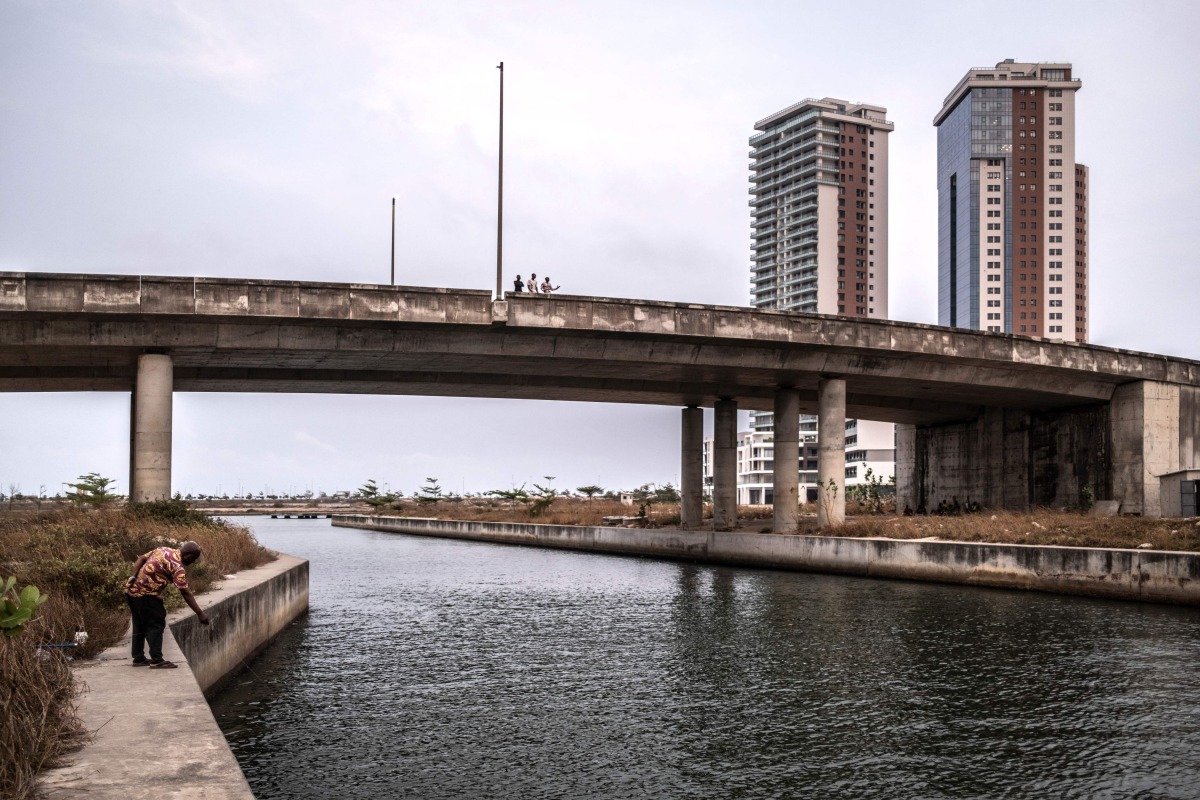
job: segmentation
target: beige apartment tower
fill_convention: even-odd
[[[1070,341],[1087,341],[1089,328],[1087,223],[1088,169],[1075,160],[1075,96],[1081,85],[1069,63],[1019,63],[1009,58],[990,69],[970,69],[948,96],[934,120],[938,135],[939,324]]]
[[[888,317],[888,134],[894,129],[883,107],[829,98],[803,100],[755,123],[751,139],[751,303],[759,308],[881,319]],[[738,503],[772,504],[773,414],[751,413],[751,430],[741,433],[737,443]],[[846,484],[863,483],[868,473],[885,481],[895,472],[894,424],[851,419],[845,424]],[[817,486],[817,419],[802,415],[799,464],[802,500]]]
[[[752,251],[751,297],[754,307],[886,319],[888,296],[888,134],[894,129],[882,107],[825,98],[804,100],[757,122],[751,139]]]

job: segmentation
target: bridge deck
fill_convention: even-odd
[[[718,397],[736,398],[741,408],[769,410],[778,386],[799,388],[804,412],[816,412],[816,381],[824,374],[846,378],[849,416],[920,424],[974,418],[985,405],[1037,410],[1106,402],[1119,384],[1142,379],[1200,387],[1200,362],[1100,347],[915,324],[741,308],[590,297],[518,295],[496,303],[487,291],[253,280],[0,272],[0,391],[131,391],[139,353],[158,352],[172,355],[177,391],[377,393],[711,406]]]

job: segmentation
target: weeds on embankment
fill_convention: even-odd
[[[192,593],[202,593],[223,575],[269,562],[275,556],[258,544],[248,530],[189,511],[181,500],[134,505],[123,509],[67,510],[0,515],[0,576],[15,575],[20,586],[33,584],[50,596],[18,637],[0,637],[0,798],[31,798],[37,772],[84,737],[73,708],[76,691],[64,653],[87,659],[118,641],[127,627],[128,613],[124,600],[124,584],[137,557],[157,547],[194,539],[202,548],[202,559],[187,570]],[[87,643],[73,650],[38,650],[41,644],[72,642],[77,630],[88,631]],[[172,587],[163,596],[168,608],[181,607],[182,599]]]
[[[935,538],[954,541],[1134,549],[1146,543],[1159,550],[1200,551],[1200,521],[1193,519],[1158,519],[1138,517],[1094,517],[1075,511],[1037,509],[1031,512],[988,511],[948,516],[899,516],[886,504],[882,513],[875,513],[867,503],[847,503],[848,520],[845,525],[821,533],[834,536],[906,539]],[[521,504],[505,504],[498,501],[476,502],[448,501],[419,506],[415,504],[389,510],[386,515],[474,521],[600,526],[604,517],[636,517],[639,508],[613,500],[561,498],[544,514],[533,519]],[[769,532],[771,506],[738,506],[740,529],[747,532]],[[670,527],[679,523],[679,504],[656,504],[647,512],[648,527]],[[816,533],[815,507],[804,504],[799,533]],[[706,505],[706,518],[711,516],[711,505]]]
[[[949,516],[862,515],[852,518],[843,526],[827,531],[828,535],[855,537],[883,537],[897,539],[919,539],[932,537],[951,541],[1082,547],[1133,549],[1149,543],[1156,550],[1200,551],[1200,519],[1162,519],[1138,517],[1092,517],[1076,512],[1042,509],[1030,512],[983,511],[978,513]]]

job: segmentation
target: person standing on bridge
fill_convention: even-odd
[[[524,284],[520,275],[518,274],[514,280],[514,284],[513,293],[516,294],[522,293],[524,290]]]
[[[545,294],[549,294],[559,289],[559,286],[552,286],[549,276],[547,276],[541,285],[541,292]]]
[[[538,293],[539,291],[536,274],[532,272],[527,284],[528,291],[531,293]]]
[[[187,541],[177,549],[166,547],[157,548],[139,557],[134,565],[133,574],[125,584],[126,600],[132,615],[132,654],[134,666],[148,666],[153,669],[176,669],[175,664],[163,658],[162,644],[166,621],[166,614],[161,595],[169,583],[176,587],[185,601],[196,614],[201,624],[209,625],[209,618],[199,606],[189,588],[185,568],[200,559],[201,549],[195,541]],[[146,658],[145,649],[149,644],[149,659]]]

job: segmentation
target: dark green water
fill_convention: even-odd
[[[728,568],[334,529],[325,521],[256,519],[249,523],[265,545],[311,560],[311,612],[285,632],[212,707],[259,800],[302,798],[1200,798],[1200,611],[990,590]]]

